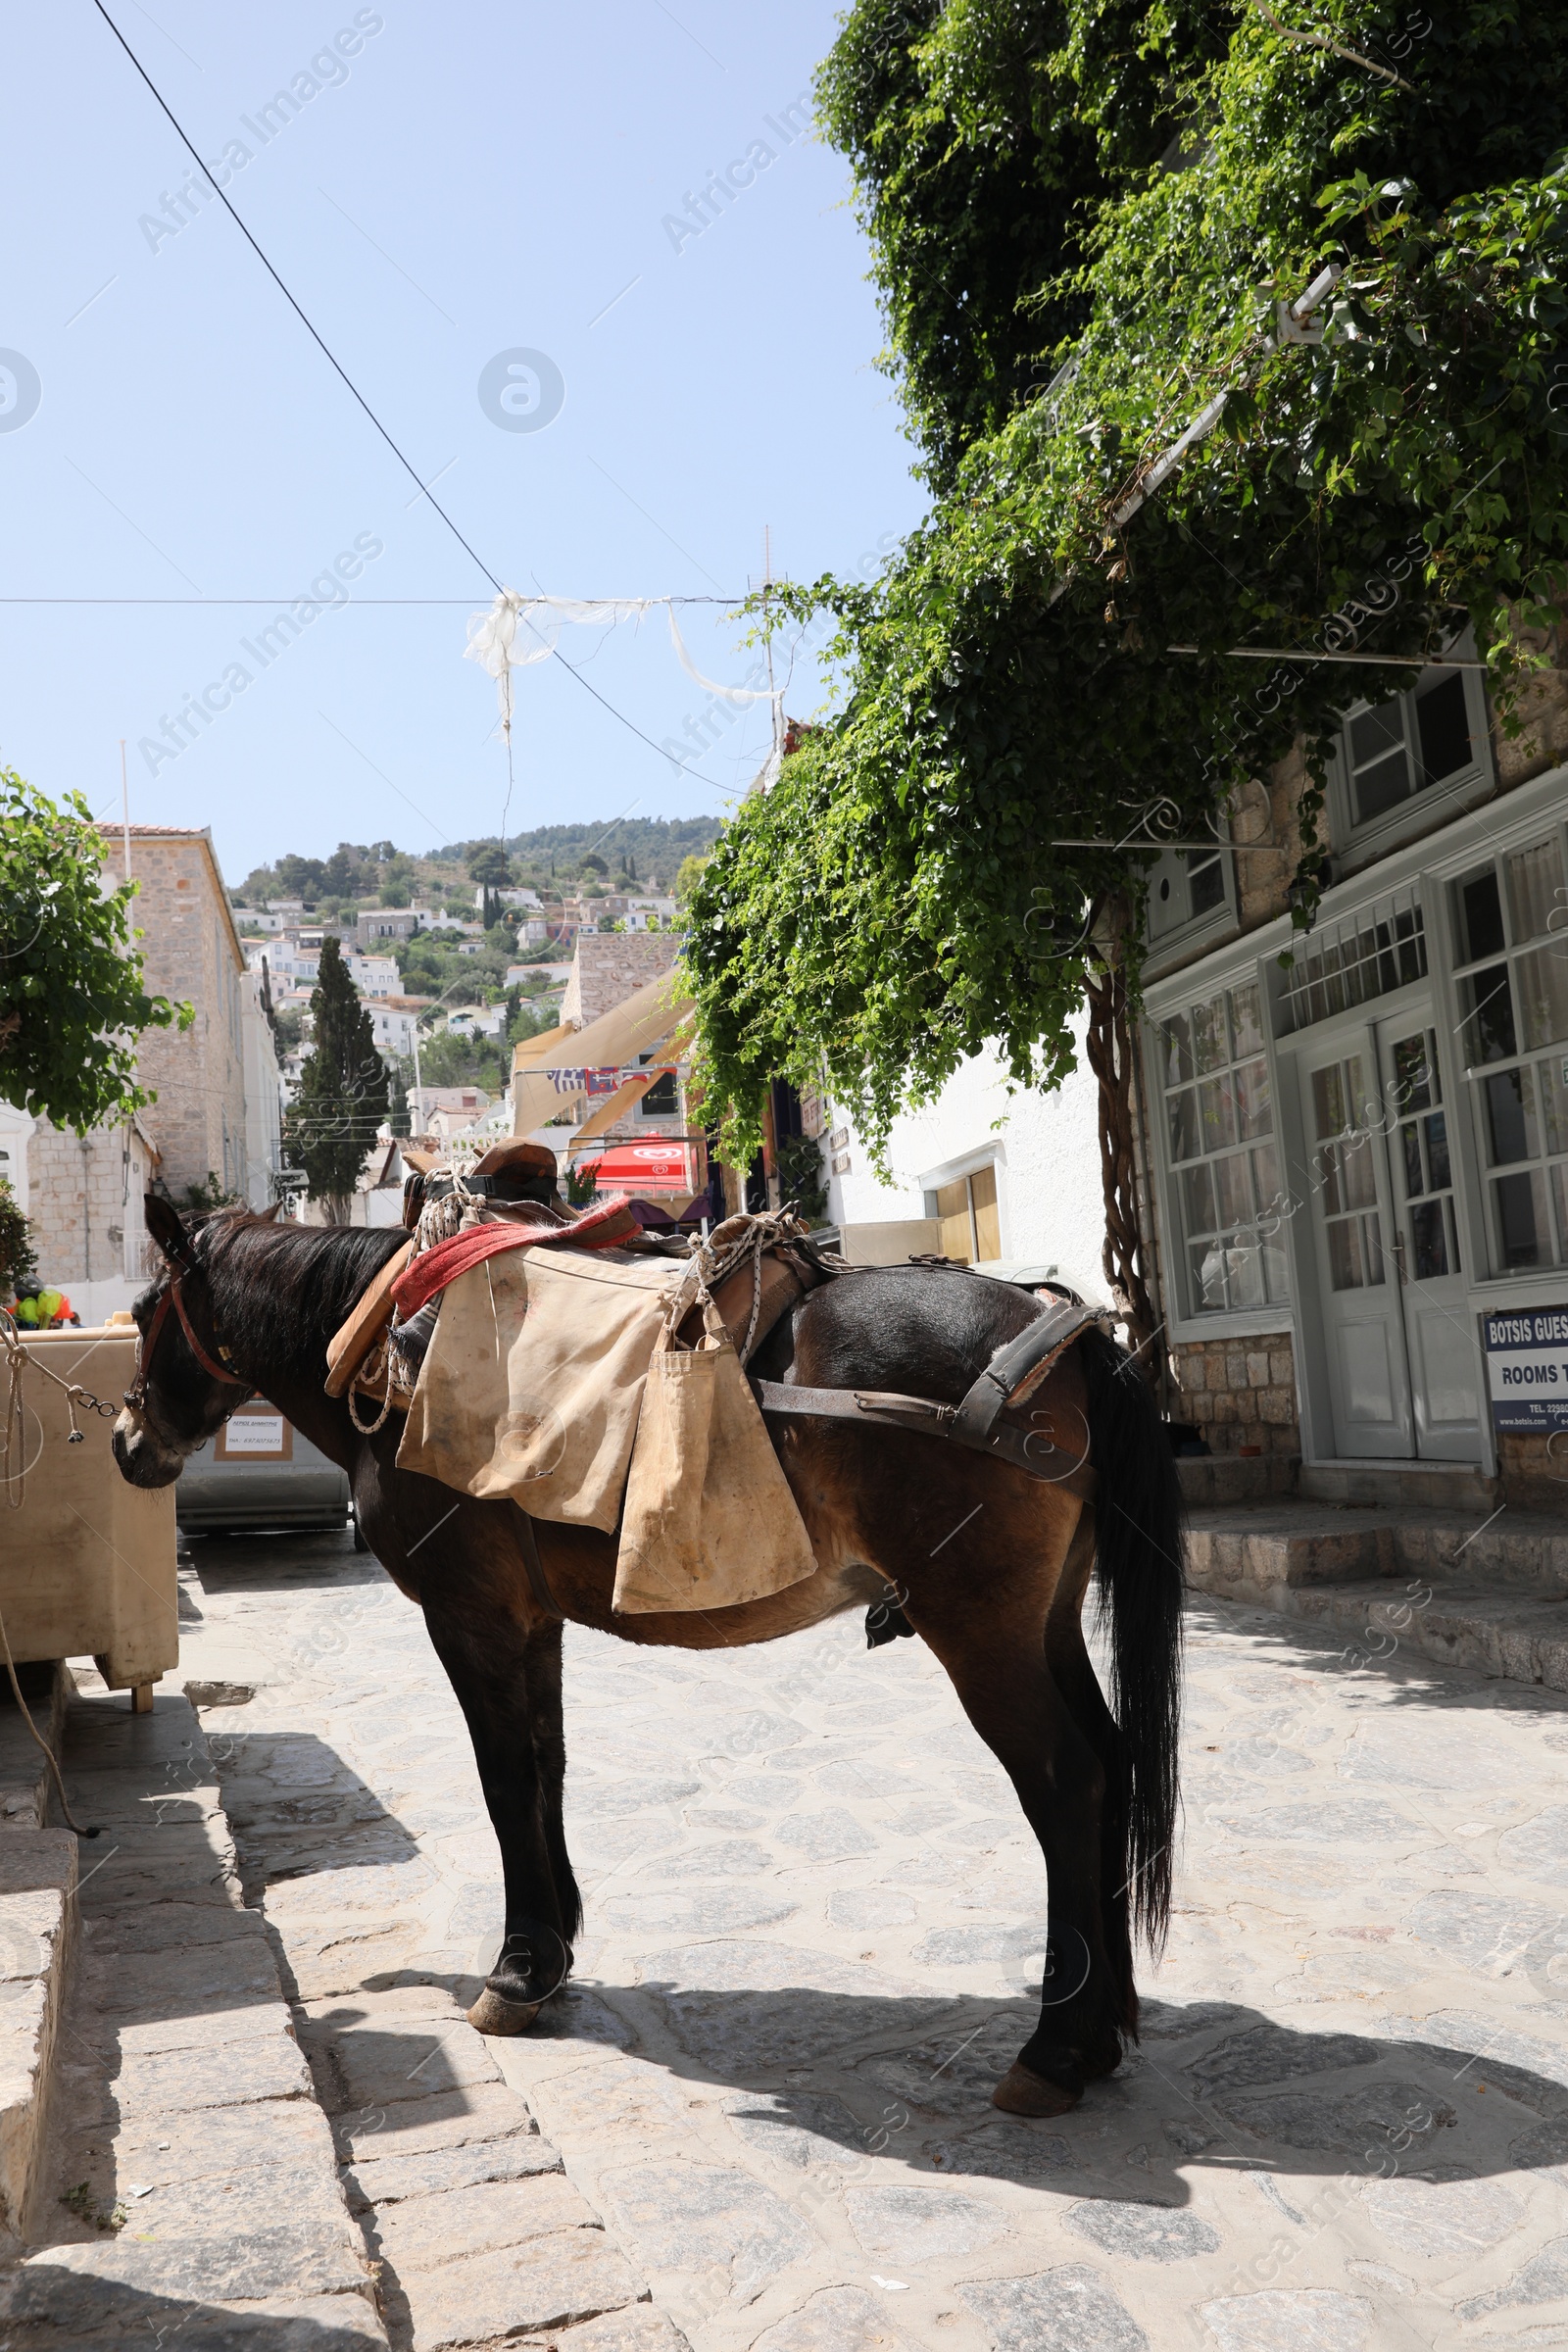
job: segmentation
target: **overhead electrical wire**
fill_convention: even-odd
[[[217,197],[317,346],[384,442],[499,597],[505,593],[502,584],[439,502],[320,334],[215,178],[177,118],[102,1],[92,2]],[[548,651],[598,703],[660,757],[712,788],[695,767],[663,749],[606,698],[554,645]]]

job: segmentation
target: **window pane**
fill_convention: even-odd
[[[1291,1296],[1288,1261],[1285,1250],[1276,1243],[1265,1242],[1261,1250],[1268,1298],[1273,1303],[1288,1301]]]
[[[1258,987],[1253,983],[1230,991],[1230,1004],[1234,1049],[1238,1058],[1261,1052],[1264,1044]]]
[[[1259,1215],[1270,1220],[1280,1217],[1287,1204],[1281,1190],[1276,1152],[1272,1145],[1264,1145],[1251,1153],[1254,1179],[1254,1191]]]
[[[1494,1179],[1494,1190],[1500,1259],[1505,1268],[1527,1267],[1550,1262],[1550,1246],[1545,1220],[1544,1190],[1540,1170],[1532,1170]]]
[[[1528,1068],[1518,1068],[1491,1075],[1483,1083],[1488,1117],[1489,1164],[1495,1166],[1536,1156],[1540,1149],[1532,1076]]]
[[[1443,779],[1470,764],[1472,753],[1463,675],[1455,673],[1418,697],[1415,705],[1421,767],[1421,787]]]
[[[1521,945],[1546,933],[1553,913],[1558,912],[1560,928],[1565,901],[1560,845],[1554,836],[1509,856],[1505,860],[1510,920],[1514,945]]]
[[[1231,1244],[1226,1252],[1227,1276],[1231,1304],[1236,1307],[1252,1307],[1264,1303],[1264,1289],[1261,1250],[1251,1234],[1238,1233],[1230,1238]]]
[[[1231,1080],[1228,1076],[1222,1079],[1207,1081],[1198,1089],[1203,1152],[1211,1153],[1237,1142],[1235,1102]]]
[[[1412,1279],[1419,1281],[1441,1278],[1449,1272],[1442,1200],[1419,1201],[1411,1210]]]
[[[1223,903],[1225,895],[1224,853],[1188,853],[1187,857],[1191,912],[1194,917]]]
[[[1376,1204],[1376,1182],[1373,1138],[1365,1133],[1342,1148],[1342,1168],[1347,1207],[1369,1208]]]
[[[1568,940],[1560,947],[1541,949],[1517,958],[1517,981],[1527,1051],[1568,1038]]]
[[[1385,1281],[1384,1253],[1382,1249],[1380,1220],[1375,1213],[1361,1219],[1363,1250],[1368,1287],[1380,1287]]]
[[[1549,1173],[1556,1213],[1559,1257],[1568,1262],[1568,1163],[1559,1163],[1552,1167]]]
[[[1437,1112],[1425,1120],[1427,1154],[1431,1185],[1434,1190],[1446,1189],[1452,1182],[1446,1127],[1446,1112]]]
[[[1272,1133],[1272,1106],[1270,1083],[1266,1059],[1258,1059],[1243,1065],[1235,1072],[1241,1137],[1250,1140]]]
[[[1425,1190],[1418,1128],[1413,1123],[1401,1128],[1400,1135],[1403,1156],[1406,1198],[1413,1199],[1419,1197]]]
[[[1347,1126],[1353,1128],[1370,1123],[1381,1115],[1381,1102],[1375,1099],[1369,1102],[1364,1090],[1362,1057],[1357,1054],[1348,1057],[1344,1065],[1345,1076]]]
[[[1357,769],[1363,768],[1396,747],[1402,750],[1405,740],[1403,715],[1400,698],[1396,697],[1388,703],[1360,713],[1351,720],[1349,729],[1352,760]]]
[[[1342,1214],[1347,1205],[1341,1181],[1340,1166],[1341,1146],[1329,1145],[1318,1155],[1318,1166],[1326,1215]]]
[[[1214,1175],[1218,1224],[1222,1225],[1247,1223],[1253,1215],[1248,1155],[1239,1153],[1214,1163]]]
[[[1489,867],[1486,871],[1460,884],[1458,890],[1461,941],[1461,961],[1467,963],[1501,954],[1505,945],[1499,892],[1494,870]]]
[[[1178,1162],[1196,1157],[1200,1152],[1197,1097],[1196,1090],[1190,1088],[1167,1099],[1167,1112],[1172,1161]]]
[[[1430,1107],[1432,1102],[1432,1083],[1425,1032],[1396,1042],[1393,1049],[1395,1109],[1399,1114]]]
[[[1348,1124],[1340,1065],[1333,1065],[1311,1074],[1317,1138],[1324,1139],[1335,1137],[1344,1132]]]
[[[1496,964],[1477,973],[1465,984],[1472,1015],[1469,1025],[1472,1063],[1478,1065],[1512,1057],[1517,1051],[1516,1036],[1506,964]]]
[[[1201,1163],[1183,1171],[1180,1179],[1184,1229],[1190,1237],[1212,1233],[1216,1228],[1212,1169],[1207,1163]]]
[[[1194,1075],[1190,1025],[1186,1015],[1176,1015],[1161,1024],[1161,1049],[1164,1067],[1164,1085],[1170,1087],[1189,1081]]]
[[[1227,1303],[1225,1289],[1225,1251],[1215,1240],[1204,1240],[1190,1246],[1189,1256],[1195,1311],[1222,1309]]]
[[[1354,794],[1357,821],[1365,823],[1396,807],[1410,796],[1411,786],[1407,757],[1402,749],[1389,755],[1375,764],[1356,773]]]
[[[1541,1083],[1546,1151],[1551,1153],[1568,1152],[1568,1056],[1560,1062],[1549,1060],[1539,1065],[1537,1073]]]
[[[1337,1292],[1364,1287],[1358,1219],[1348,1218],[1330,1225],[1328,1229],[1331,1286]]]
[[[1194,1007],[1192,1015],[1194,1050],[1197,1070],[1200,1075],[1224,1068],[1230,1060],[1226,1024],[1224,996],[1219,996],[1208,1003]]]

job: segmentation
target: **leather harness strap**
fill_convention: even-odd
[[[1004,1407],[1026,1400],[1072,1343],[1102,1318],[1074,1300],[1050,1309],[1013,1341],[999,1350],[956,1407],[898,1393],[817,1388],[754,1379],[751,1384],[764,1415],[800,1415],[898,1427],[917,1434],[941,1437],[1011,1463],[1037,1477],[1059,1484],[1087,1465],[1087,1445],[1074,1456],[1070,1448],[1056,1446],[1048,1432],[1024,1430],[999,1421]]]
[[[185,1338],[200,1367],[214,1378],[243,1390],[247,1398],[256,1393],[250,1383],[214,1360],[196,1335],[182,1296],[182,1285],[188,1265],[172,1273],[167,1288],[155,1306],[148,1328],[140,1343],[131,1387],[124,1393],[124,1402],[134,1410],[143,1411],[155,1349],[172,1305]]]
[[[553,1621],[564,1622],[564,1613],[555,1600],[543,1564],[532,1518],[514,1500],[513,1507],[518,1526],[519,1546],[522,1552],[526,1571],[535,1599]]]

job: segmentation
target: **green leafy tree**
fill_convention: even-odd
[[[325,1203],[330,1221],[346,1223],[357,1179],[388,1108],[388,1072],[375,1045],[370,1015],[354,989],[337,939],[328,936],[321,945],[318,982],[311,1001],[315,1047],[305,1063],[299,1091],[284,1119],[283,1146],[285,1165],[305,1171],[310,1198]]]
[[[9,1293],[20,1296],[36,1290],[37,1270],[32,1245],[32,1228],[9,1181],[0,1177],[0,1299]]]
[[[1537,631],[1556,622],[1568,558],[1568,432],[1557,415],[1568,370],[1567,20],[1479,0],[1421,15],[1393,0],[1319,0],[1306,32],[1285,31],[1260,6],[1221,12],[1189,0],[858,0],[820,79],[822,122],[851,161],[890,331],[889,359],[936,503],[876,581],[770,587],[766,623],[835,614],[840,700],[765,793],[747,798],[691,892],[686,963],[700,1010],[708,1102],[727,1117],[725,1158],[746,1165],[768,1079],[827,1080],[878,1149],[899,1107],[931,1100],[964,1058],[995,1042],[1016,1084],[1054,1084],[1074,1064],[1073,1021],[1087,996],[1124,1037],[1153,838],[1212,839],[1241,786],[1305,741],[1297,921],[1311,919],[1324,758],[1345,700],[1395,692],[1407,671],[1233,661],[1236,645],[1431,656],[1468,613],[1491,665],[1494,708],[1508,730]],[[1330,263],[1343,273],[1302,337],[1279,318]],[[1154,461],[1201,417],[1182,461],[1151,481]]]
[[[0,1097],[77,1133],[139,1108],[154,1099],[138,1082],[136,1039],[148,1027],[191,1026],[192,1008],[146,995],[130,913],[136,884],[102,885],[106,845],[83,799],[72,793],[59,806],[11,769],[0,769]]]

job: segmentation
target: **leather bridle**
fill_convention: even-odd
[[[183,1298],[182,1287],[185,1275],[198,1269],[188,1260],[181,1266],[171,1270],[168,1286],[156,1305],[146,1331],[140,1338],[132,1384],[122,1396],[126,1406],[148,1418],[147,1390],[155,1352],[172,1305],[186,1341],[199,1366],[211,1377],[244,1391],[240,1402],[256,1393],[251,1383],[217,1361],[198,1337]],[[214,1337],[218,1354],[231,1363],[229,1350]]]

